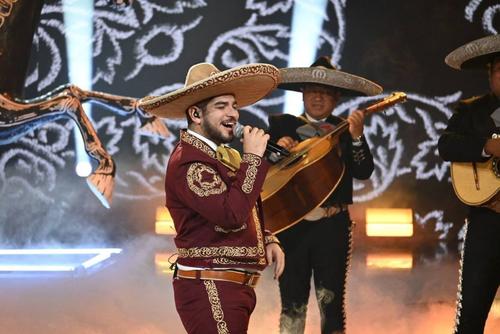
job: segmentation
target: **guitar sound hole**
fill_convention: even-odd
[[[497,178],[500,178],[500,158],[494,158],[492,161],[492,168],[493,172]]]

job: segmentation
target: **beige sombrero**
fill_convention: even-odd
[[[459,70],[462,69],[486,69],[487,64],[496,56],[500,54],[500,35],[492,35],[472,41],[456,49],[447,55],[444,62],[451,67]]]
[[[360,95],[378,95],[383,91],[382,87],[371,81],[358,76],[337,70],[332,66],[329,57],[320,57],[309,67],[293,67],[280,69],[281,81],[278,87],[285,90],[302,91],[305,84],[310,83],[336,87],[341,89],[343,95],[353,96]]]
[[[279,70],[275,67],[269,64],[264,64],[258,63],[245,65],[222,71],[216,68],[213,64],[207,63],[199,63],[191,67],[187,74],[184,87],[164,95],[156,97],[147,97],[140,100],[138,106],[142,109],[156,116],[167,118],[184,118],[187,108],[199,102],[208,98],[226,94],[230,94],[234,95],[239,107],[247,106],[252,104],[263,98],[277,86],[279,79]]]

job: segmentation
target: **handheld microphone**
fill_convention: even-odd
[[[270,152],[275,153],[282,156],[289,156],[290,152],[284,148],[274,142],[268,141],[267,143],[266,150]],[[242,138],[243,136],[243,130],[244,126],[238,122],[239,123],[236,123],[233,129],[233,133],[236,138]]]

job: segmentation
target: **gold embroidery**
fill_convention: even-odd
[[[201,197],[206,197],[212,195],[220,194],[228,189],[227,188],[225,183],[222,180],[218,173],[212,168],[206,165],[199,163],[193,163],[189,166],[186,177],[189,188],[192,191],[196,194]],[[204,181],[204,177],[208,177],[209,181]]]
[[[230,334],[228,329],[227,324],[224,319],[224,315],[218,293],[215,283],[211,280],[204,280],[204,285],[205,285],[211,307],[212,312],[214,320],[217,322],[217,329],[219,334]]]
[[[1,1],[0,2],[0,27],[2,27],[6,19],[11,15],[14,4],[19,0],[3,0]]]
[[[260,258],[259,260],[259,264],[266,264],[266,261],[264,257],[265,255],[265,250],[263,241],[263,237],[261,229],[260,222],[258,215],[257,209],[254,205],[254,207],[252,211],[252,215],[256,230],[257,240],[257,246]]]
[[[261,162],[261,157],[257,156],[257,155],[245,153],[243,156],[242,161],[248,163],[249,165],[247,169],[245,178],[242,187],[243,192],[248,194],[252,192],[257,173],[257,167],[260,166]]]
[[[240,265],[243,264],[247,265],[251,265],[262,264],[256,261],[250,261],[246,262],[242,261],[236,261],[224,258],[216,258],[212,260],[214,264],[221,264],[225,265],[230,264],[236,264]]]
[[[222,246],[182,248],[177,248],[178,258],[218,258],[213,260],[213,263],[220,264],[233,264],[232,260],[226,258],[243,257],[258,257],[258,265],[266,265],[265,255],[264,240],[256,207],[254,207],[252,211],[253,222],[255,226],[257,239],[257,247],[237,246]],[[242,262],[248,264],[255,264],[255,262]]]
[[[243,230],[247,228],[247,224],[246,223],[241,226],[241,227],[234,229],[229,229],[227,230],[217,225],[216,224],[215,228],[214,228],[216,232],[229,233],[233,232],[238,232]]]
[[[210,157],[215,158],[216,156],[214,150],[201,140],[185,131],[181,131],[180,138],[181,140],[198,149],[210,156]]]
[[[255,257],[260,254],[261,256],[260,247],[234,246],[222,246],[218,247],[212,246],[214,247],[202,247],[182,248],[178,248],[177,250],[180,258],[187,258],[185,257],[194,258],[229,257]]]

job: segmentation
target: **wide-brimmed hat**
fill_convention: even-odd
[[[193,105],[208,98],[228,94],[234,95],[238,106],[242,107],[253,104],[264,97],[277,86],[279,79],[279,70],[275,67],[269,64],[263,64],[259,63],[240,66],[220,72],[213,64],[207,63],[199,63],[191,67],[187,74],[184,87],[164,95],[156,97],[147,97],[140,100],[138,106],[144,110],[156,116],[167,118],[182,118],[187,117],[185,113],[188,108]]]
[[[309,67],[292,67],[280,69],[281,81],[277,88],[286,89],[284,90],[303,91],[305,84],[318,84],[336,88],[340,90],[343,95],[351,96],[366,95],[378,95],[383,91],[382,87],[371,81],[361,77],[338,70],[332,65],[328,57],[324,56],[319,58]]]
[[[474,40],[456,49],[447,55],[444,62],[451,67],[459,70],[462,69],[486,69],[488,64],[497,56],[500,56],[500,35],[493,35]]]

